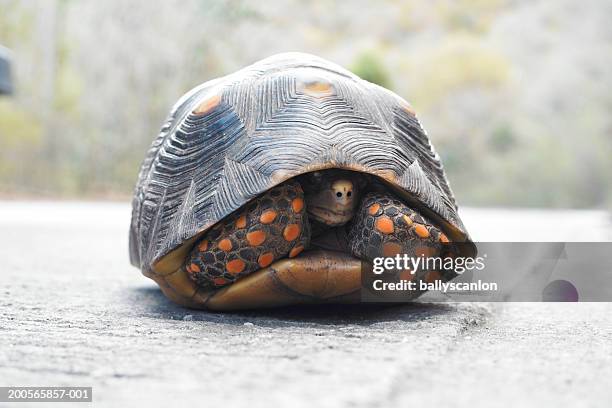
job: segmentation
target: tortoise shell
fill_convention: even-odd
[[[191,90],[176,103],[142,164],[134,194],[130,236],[130,260],[147,275],[154,273],[156,263],[186,243],[193,243],[200,234],[265,191],[291,178],[312,171],[333,168],[347,169],[376,176],[411,204],[417,206],[439,224],[451,239],[460,242],[471,242],[457,212],[457,206],[439,158],[409,104],[391,91],[361,79],[343,68],[318,57],[299,53],[286,53],[264,59],[233,74],[207,82]]]

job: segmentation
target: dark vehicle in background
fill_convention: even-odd
[[[11,78],[10,65],[10,58],[8,49],[5,48],[0,45],[0,94],[9,94],[13,91]]]

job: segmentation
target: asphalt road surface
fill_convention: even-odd
[[[0,386],[92,386],[94,406],[183,406],[383,407],[420,405],[460,407],[533,406],[609,407],[612,400],[612,303],[415,304],[402,306],[308,307],[226,314],[188,310],[169,303],[154,284],[129,265],[127,253],[128,204],[88,203],[0,202]],[[610,240],[610,220],[604,212],[551,212],[467,209],[464,214],[466,224],[477,240]],[[42,406],[38,403],[20,403],[15,406]]]

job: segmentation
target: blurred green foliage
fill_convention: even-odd
[[[391,80],[389,74],[383,64],[382,58],[372,51],[371,51],[361,53],[353,64],[349,69],[361,78],[386,88],[391,88]]]

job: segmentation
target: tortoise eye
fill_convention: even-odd
[[[338,197],[342,197],[342,193],[341,192],[337,192],[336,195]]]
[[[350,190],[348,193],[347,191],[347,196],[350,197],[352,196],[352,192]]]

